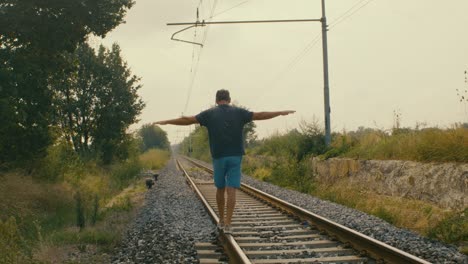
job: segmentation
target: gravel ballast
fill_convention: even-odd
[[[116,251],[112,263],[198,263],[194,246],[194,242],[210,242],[216,240],[215,227],[200,201],[186,183],[182,173],[176,169],[174,160],[171,160],[167,167],[160,171],[159,179],[155,186],[146,194],[146,204],[141,210],[137,219],[128,232],[121,246]],[[433,263],[456,264],[468,264],[468,257],[458,252],[456,247],[422,237],[415,233],[404,229],[398,228],[374,216],[308,195],[296,191],[284,189],[274,185],[243,175],[242,182],[322,216],[407,252]],[[198,178],[212,179],[211,175],[197,169],[188,171]]]
[[[404,251],[412,254],[433,263],[438,263],[449,264],[453,263],[468,264],[468,257],[460,253],[456,247],[422,237],[414,232],[396,227],[378,218],[350,208],[337,204],[319,199],[315,197],[295,191],[284,189],[268,183],[259,181],[248,176],[244,175],[243,182],[249,185],[317,214],[343,225]]]
[[[438,241],[432,240],[422,237],[416,233],[405,229],[398,228],[381,219],[354,209],[349,208],[338,204],[316,198],[310,195],[291,190],[285,189],[272,184],[255,179],[243,173],[242,182],[279,198],[350,228],[404,251],[419,257],[432,263],[451,264],[468,264],[468,257],[458,251],[455,246],[444,244]],[[210,167],[212,165],[205,162],[200,162]],[[204,176],[209,178],[209,175]]]
[[[194,246],[195,242],[210,242],[216,239],[216,225],[211,220],[205,209],[197,197],[187,184],[181,172],[176,169],[175,163],[172,158],[168,165],[160,171],[158,180],[153,188],[148,191],[145,198],[145,204],[141,209],[134,224],[130,227],[121,245],[117,248],[111,263],[198,263]]]

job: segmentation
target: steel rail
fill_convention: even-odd
[[[230,260],[234,263],[245,264],[251,264],[251,262],[244,252],[237,243],[234,239],[231,234],[226,234],[223,232],[221,232],[220,235],[223,242],[223,247],[225,247],[225,251],[228,255]],[[190,177],[187,172],[180,163],[178,159],[176,159],[178,167],[183,173],[187,181],[191,187],[195,192],[206,208],[209,214],[213,219],[218,224],[219,219],[213,209],[209,204],[198,188],[195,183]]]
[[[414,264],[430,264],[430,262],[403,251],[377,240],[344,226],[328,219],[273,196],[246,184],[242,183],[241,188],[242,190],[251,195],[261,199],[279,208],[297,216],[302,219],[308,221],[310,225],[322,230],[335,237],[342,242],[351,244],[349,245],[355,249],[375,259],[384,263],[392,263],[399,264],[403,263]],[[202,164],[187,157],[183,157],[192,163],[208,172],[213,173],[211,169]]]

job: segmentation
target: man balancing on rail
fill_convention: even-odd
[[[241,176],[241,163],[242,157],[245,153],[243,143],[243,126],[253,120],[264,120],[273,118],[278,116],[291,114],[295,112],[290,110],[274,112],[253,112],[237,107],[230,105],[231,100],[229,91],[225,90],[218,90],[216,94],[216,102],[217,106],[202,112],[195,116],[185,116],[175,119],[155,122],[155,124],[164,125],[168,124],[177,125],[189,125],[198,123],[208,129],[209,140],[214,172],[214,182],[217,189],[216,198],[220,219],[218,227],[226,233],[232,233],[231,221],[236,201],[236,189],[240,188]],[[225,203],[225,189],[227,192],[227,213],[226,218],[224,213]]]

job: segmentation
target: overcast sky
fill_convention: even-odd
[[[204,43],[203,47],[171,40],[171,35],[184,26],[165,26],[170,22],[195,22],[196,10],[200,6],[200,19],[216,21],[321,18],[321,0],[137,0],[135,6],[127,13],[126,22],[107,35],[103,42],[107,47],[116,42],[121,46],[124,56],[134,74],[141,77],[143,86],[139,93],[147,105],[134,129],[146,123],[188,115],[194,115],[214,104],[215,92],[219,89],[229,89],[234,102],[255,111],[296,110],[294,115],[257,122],[257,133],[262,137],[297,127],[301,120],[311,121],[314,116],[323,124],[324,114],[321,23],[253,24],[219,25],[198,28],[189,30],[176,37]],[[423,122],[431,126],[447,127],[456,122],[468,122],[466,103],[460,103],[456,89],[467,89],[464,72],[468,67],[468,0],[439,1],[430,0],[334,0],[326,2],[328,24],[330,93],[332,131],[353,130],[360,126],[388,129],[392,127],[395,111],[400,114],[402,125],[411,127]],[[191,128],[167,125],[162,127],[167,132],[172,143],[179,141]]]

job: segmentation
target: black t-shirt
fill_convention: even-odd
[[[195,116],[200,125],[207,127],[208,131],[210,147],[212,157],[216,159],[218,158],[230,156],[240,156],[245,154],[243,143],[243,129],[244,125],[252,120],[253,112],[237,107],[225,104],[222,104],[202,112]]]

